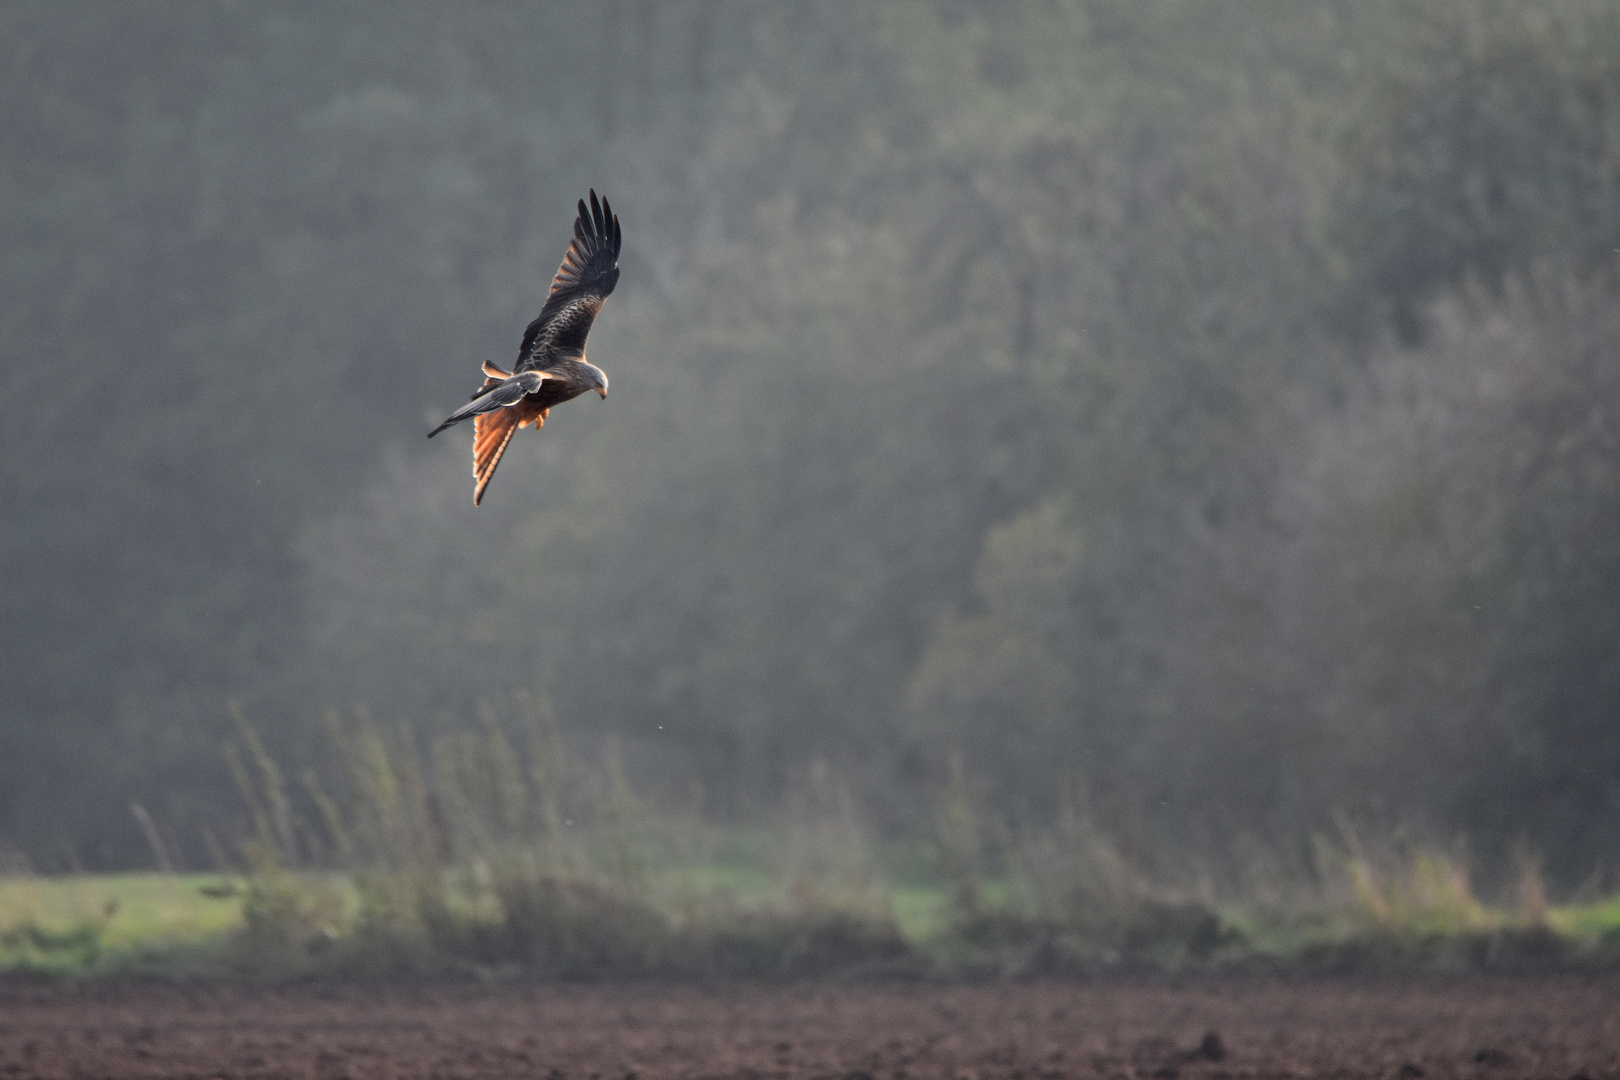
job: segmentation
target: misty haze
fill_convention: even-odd
[[[516,920],[516,882],[564,908],[602,894],[654,904],[677,866],[685,889],[749,888],[907,924],[906,888],[945,914],[1112,928],[1115,956],[1149,909],[1192,954],[1238,940],[1221,904],[1363,903],[1376,919],[1430,887],[1474,929],[1613,893],[1620,878],[1620,15],[1612,2],[1334,0],[801,3],[621,0],[594,4],[9,3],[0,12],[0,345],[8,419],[0,426],[0,870],[14,874],[391,872],[416,875],[456,918]],[[590,331],[589,358],[613,380],[515,437],[480,507],[473,506],[472,423],[422,438],[479,388],[485,361],[510,370],[593,188],[622,221],[621,277]],[[248,902],[327,932],[377,898]],[[397,893],[388,919],[439,927]],[[862,956],[905,948],[874,930]]]

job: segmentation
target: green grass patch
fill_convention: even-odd
[[[102,945],[109,948],[156,945],[168,941],[191,944],[218,939],[242,928],[243,880],[215,875],[170,875],[149,873],[0,879],[0,935],[11,935],[29,926],[46,935],[69,933],[81,927],[94,926]]]
[[[1548,908],[1544,924],[1528,925],[1510,912],[1483,906],[1452,923],[1425,909],[1403,922],[1353,906],[1268,914],[1234,905],[1153,902],[1103,919],[1039,917],[1016,907],[1007,882],[987,882],[980,911],[963,912],[948,885],[913,882],[885,889],[856,906],[818,895],[806,900],[761,867],[734,862],[659,871],[631,895],[600,881],[544,877],[490,883],[487,897],[462,889],[448,905],[425,907],[419,920],[390,918],[364,877],[330,872],[259,876],[129,874],[0,879],[0,972],[72,977],[139,971],[261,976],[509,973],[563,979],[645,976],[775,978],[837,974],[1066,974],[1129,967],[1167,969],[1261,963],[1305,970],[1383,971],[1609,964],[1620,958],[1620,898]]]
[[[1572,937],[1610,942],[1620,945],[1620,895],[1600,901],[1548,909],[1547,924],[1559,934]]]
[[[31,877],[0,879],[0,971],[71,975],[124,967],[147,955],[174,958],[217,950],[244,926],[241,881],[213,875],[120,874],[49,878]]]

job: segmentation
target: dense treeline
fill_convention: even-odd
[[[1485,853],[1527,844],[1570,880],[1620,858],[1620,694],[1615,249],[1620,246],[1620,15],[1607,2],[1054,2],[990,12],[973,3],[755,5],[622,2],[573,9],[170,5],[155,9],[14,5],[0,15],[3,272],[5,580],[0,692],[0,832],[41,865],[143,861],[132,797],[199,860],[200,825],[233,797],[220,757],[228,700],[239,699],[279,754],[314,755],[323,709],[363,706],[449,730],[514,692],[547,697],[574,741],[618,735],[638,783],[736,818],[768,813],[810,759],[827,759],[882,829],[914,829],[954,754],[998,813],[1039,817],[1081,790],[1106,824],[1153,852],[1219,852],[1249,836],[1284,848],[1342,811],[1470,835]],[[590,185],[609,194],[625,223],[624,279],[591,338],[613,396],[560,409],[540,437],[521,437],[476,513],[462,445],[420,436],[471,389],[480,359],[508,360],[562,251],[573,201]]]

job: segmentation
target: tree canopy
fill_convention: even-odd
[[[905,827],[919,787],[959,755],[1002,813],[1037,814],[1079,783],[1159,845],[1193,847],[1249,834],[1290,842],[1347,806],[1466,831],[1493,845],[1527,837],[1569,876],[1620,858],[1620,725],[1615,724],[1620,573],[1614,248],[1620,240],[1620,15],[1606,2],[1057,0],[1020,6],[619,0],[590,6],[10,5],[0,12],[0,348],[11,419],[0,430],[6,528],[0,548],[0,835],[44,865],[118,865],[143,858],[128,799],[151,806],[185,851],[231,788],[219,758],[229,701],[241,701],[278,749],[307,750],[327,707],[395,712],[448,728],[472,716],[492,670],[551,700],[572,739],[622,738],[630,767],[655,788],[700,783],[714,812],[745,817],[777,802],[786,771],[821,756],[848,776],[875,821]],[[574,202],[590,186],[610,196],[624,223],[623,277],[590,339],[614,394],[519,436],[485,505],[472,509],[463,434],[420,437],[475,386],[481,360],[507,365],[566,245]]]

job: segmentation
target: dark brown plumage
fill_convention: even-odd
[[[508,444],[518,427],[542,427],[552,407],[592,389],[605,399],[609,387],[606,374],[585,359],[585,341],[596,316],[618,281],[617,261],[622,242],[619,222],[607,202],[591,190],[588,203],[579,201],[573,237],[538,316],[526,329],[513,370],[508,373],[488,361],[482,366],[486,379],[469,401],[429,434],[429,438],[467,418],[474,418],[474,502],[478,505]]]

